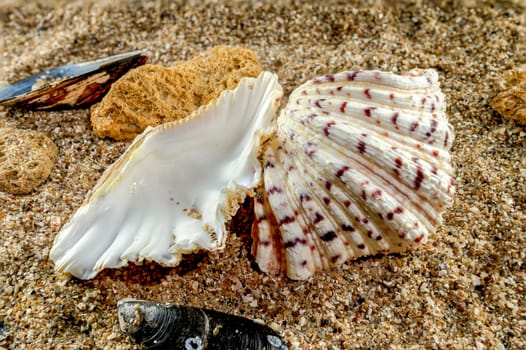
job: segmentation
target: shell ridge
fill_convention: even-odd
[[[385,251],[388,247],[385,242],[378,238],[383,237],[381,227],[386,225],[370,219],[376,217],[380,208],[370,208],[369,196],[368,194],[375,191],[367,191],[367,187],[369,187],[371,182],[364,174],[359,172],[352,168],[349,168],[339,176],[337,181],[333,184],[340,183],[346,186],[347,191],[345,191],[347,198],[352,198],[353,203],[360,209],[360,215],[359,217],[363,224],[369,224],[376,229],[372,231],[366,229],[361,231],[364,240],[369,242],[368,246],[374,248],[371,250],[380,252]],[[320,163],[325,161],[324,168],[331,169],[333,174],[344,167],[348,167],[343,163],[339,163],[337,159],[326,153],[320,153],[320,155],[316,156]],[[388,228],[394,232],[393,227]],[[327,178],[326,174],[324,177]]]
[[[311,181],[309,177],[304,177],[301,170],[305,170],[300,162],[299,158],[287,158],[295,163],[288,166],[284,161],[284,164],[287,169],[287,175],[289,194],[290,198],[299,198],[299,202],[297,203],[298,213],[304,223],[303,227],[308,230],[305,235],[311,237],[320,256],[321,265],[326,269],[330,267],[333,258],[338,259],[347,258],[347,252],[339,247],[344,247],[345,238],[338,235],[338,229],[328,210],[324,207],[321,195],[326,192]],[[310,193],[309,199],[301,200],[303,194]],[[327,257],[331,258],[328,261]]]
[[[439,166],[448,174],[452,172],[451,165],[451,160],[449,154],[442,149],[425,143],[420,143],[411,138],[395,133],[386,134],[379,126],[373,125],[367,125],[369,136],[381,140],[386,137],[389,137],[389,141],[391,145],[386,148],[396,149],[397,148],[412,152],[416,156],[425,160],[433,166]],[[319,133],[310,132],[314,137],[327,127],[329,122],[334,122],[333,129],[343,128],[344,127],[353,130],[354,135],[360,134],[358,127],[362,124],[361,121],[343,119],[338,117],[338,115],[322,115],[314,113],[310,113],[305,117],[301,118],[292,110],[289,116],[296,117],[292,120],[298,119],[302,125],[297,124],[296,128],[311,126]],[[338,134],[333,131],[332,135],[328,135],[330,139],[334,139],[333,135]],[[341,144],[341,139],[332,140]],[[382,143],[385,148],[387,143]]]
[[[353,253],[352,249],[347,248],[350,244],[349,239],[343,233],[341,227],[345,225],[335,215],[334,211],[335,209],[333,204],[336,199],[329,190],[323,188],[309,172],[306,168],[303,168],[303,174],[309,181],[309,186],[311,190],[311,199],[308,203],[314,202],[309,210],[314,211],[314,216],[310,215],[310,221],[314,223],[312,228],[316,233],[316,237],[319,244],[317,245],[324,251],[325,262],[324,266],[330,267],[342,263],[348,259]],[[311,170],[315,171],[314,166]]]
[[[386,87],[411,90],[422,89],[433,86],[438,83],[438,73],[432,69],[413,69],[405,74],[401,75],[390,72],[386,72],[375,70],[369,71],[363,70],[345,71],[333,74],[329,74],[309,80],[300,86],[295,90],[301,91],[307,87],[345,82],[349,84],[372,83],[386,86]]]
[[[293,109],[289,109],[285,112],[294,119],[294,115],[305,113],[323,114],[331,115],[336,118],[350,122],[357,123],[367,128],[371,127],[385,129],[382,133],[386,131],[393,132],[418,140],[424,143],[437,145],[438,148],[445,149],[444,141],[451,136],[451,126],[445,117],[443,112],[438,112],[434,113],[424,112],[409,113],[399,108],[387,108],[384,104],[367,101],[365,102],[332,97],[330,98],[324,98],[313,101],[309,99],[307,100],[301,98],[297,99],[295,103],[301,105],[302,111],[297,108]]]
[[[256,221],[252,224],[257,230],[252,232],[255,236],[255,242],[260,244],[253,244],[254,255],[258,264],[263,271],[268,273],[279,274],[287,273],[286,256],[286,249],[283,238],[279,228],[276,215],[273,209],[270,205],[268,188],[265,186],[259,189],[260,194],[259,198],[256,198],[254,205],[256,209],[261,209],[261,212],[256,211]],[[269,182],[266,178],[276,165],[276,161],[274,153],[275,143],[268,143],[265,148],[263,156],[265,167],[265,171],[263,175],[265,184]]]
[[[396,160],[401,159],[403,165],[407,164],[410,166],[411,174],[416,174],[417,170],[412,164],[414,156],[403,152],[399,149],[394,150],[379,137],[374,138],[372,134],[367,136],[367,142],[361,140],[365,137],[354,126],[335,120],[327,137],[332,141],[331,146],[356,162],[374,171],[371,173],[375,174],[379,172],[385,164],[396,164]],[[450,177],[440,169],[429,166],[423,161],[423,171],[428,174],[427,179],[433,179],[437,177]],[[315,125],[319,135],[327,123],[322,120],[334,120],[324,116],[317,116],[308,121],[309,125]],[[367,157],[360,156],[359,152],[347,151],[345,149],[356,149],[360,147],[360,142],[365,142],[363,147],[367,148]],[[414,179],[405,177],[401,183],[410,188],[414,183]],[[427,193],[423,191],[418,194],[431,201],[437,200],[434,194],[424,195]],[[446,193],[447,189],[446,181],[443,181],[442,189],[440,193]],[[315,135],[312,131],[306,129],[305,132]],[[400,169],[393,168],[396,174]],[[368,160],[372,160],[376,162],[372,164]],[[383,178],[388,179],[387,174]],[[401,175],[407,174],[402,171]],[[298,124],[296,128],[302,127]],[[291,126],[292,131],[294,127]],[[322,121],[316,122],[318,120]]]
[[[433,207],[427,203],[421,201],[424,197],[422,193],[415,193],[411,191],[411,188],[397,178],[389,177],[382,168],[382,163],[371,162],[371,157],[360,157],[356,152],[346,151],[345,147],[340,147],[338,143],[331,146],[343,157],[352,163],[345,164],[351,166],[352,170],[357,172],[363,176],[365,174],[369,174],[369,180],[379,185],[383,188],[383,191],[395,197],[398,192],[402,197],[398,199],[399,204],[410,200],[417,209],[421,208],[427,216],[422,218],[426,224],[425,227],[432,227],[427,221],[427,217],[433,217],[438,214]],[[387,153],[379,151],[378,154],[378,158],[381,159],[380,155]],[[330,136],[338,134],[334,131]],[[373,217],[377,214],[373,213]],[[415,173],[416,169],[412,172]],[[336,172],[338,169],[334,169]]]
[[[375,108],[384,108],[398,111],[410,116],[416,116],[424,114],[436,115],[438,119],[446,119],[443,115],[446,111],[446,107],[443,94],[438,91],[428,91],[426,94],[419,91],[419,94],[410,94],[405,92],[396,94],[395,93],[373,88],[367,88],[367,95],[363,94],[365,89],[354,86],[335,86],[335,88],[328,87],[322,88],[317,88],[313,91],[304,90],[300,96],[291,96],[290,99],[295,105],[314,106],[322,108],[316,104],[328,103],[326,101],[332,101],[333,108],[344,110],[351,104],[357,104],[366,105]]]
[[[360,197],[351,191],[347,191],[346,193],[339,196],[334,192],[339,190],[339,188],[336,184],[341,183],[331,172],[321,172],[317,167],[313,166],[311,167],[306,167],[307,174],[314,178],[318,184],[319,187],[330,187],[330,190],[329,190],[339,204],[340,208],[345,208],[349,213],[347,216],[347,222],[342,222],[342,225],[351,222],[355,224],[349,224],[354,228],[345,227],[352,232],[357,232],[360,236],[351,235],[347,240],[347,241],[356,243],[354,247],[353,253],[356,252],[355,256],[369,254],[369,246],[364,244],[368,236],[368,232],[378,232],[378,229],[370,222],[364,222],[360,219],[366,217],[359,205]],[[301,155],[304,164],[308,164],[308,157],[309,151],[305,150]],[[324,154],[318,158],[325,159],[328,157]],[[348,205],[344,204],[348,199],[349,201]],[[311,157],[317,157],[315,154]],[[312,145],[313,149],[316,145]]]
[[[289,169],[287,169],[285,178],[287,182],[287,186],[285,187],[285,191],[290,202],[294,204],[292,208],[294,209],[295,219],[301,229],[299,232],[304,236],[300,236],[300,240],[296,239],[294,247],[288,252],[291,252],[297,245],[304,246],[306,250],[310,252],[314,267],[309,273],[312,275],[315,269],[326,268],[325,260],[324,258],[325,254],[317,235],[316,232],[309,223],[309,219],[303,211],[301,202],[294,194],[293,187]],[[304,265],[306,260],[304,254],[300,254],[301,258],[301,264]],[[278,147],[278,157],[281,152]],[[284,160],[283,162],[284,166],[286,164]],[[281,156],[280,158],[285,158]],[[300,261],[299,259],[295,261]]]
[[[267,200],[265,197],[265,192],[261,191],[255,199],[254,202],[255,220],[252,227],[252,237],[253,241],[251,254],[258,263],[260,270],[267,273],[275,274],[286,273],[282,268],[283,267],[281,249],[282,243],[277,234],[275,227],[277,226],[274,216],[267,204]],[[275,259],[269,258],[270,257],[275,257]]]
[[[312,223],[304,209],[300,196],[296,196],[294,189],[295,189],[298,183],[293,180],[303,182],[302,178],[295,176],[294,170],[291,170],[291,166],[296,168],[300,165],[291,165],[286,162],[287,159],[292,160],[297,157],[298,154],[296,148],[290,148],[290,143],[286,142],[282,143],[283,147],[277,149],[278,158],[282,159],[283,169],[287,169],[285,178],[287,182],[286,192],[290,202],[294,203],[294,213],[298,222],[306,242],[301,241],[300,244],[306,244],[311,254],[315,269],[326,268],[325,250],[323,247],[322,241],[320,240],[316,231],[313,227]],[[287,155],[284,150],[285,150],[289,151]]]
[[[308,105],[309,112],[319,114],[327,111],[331,117],[342,120],[344,122],[356,124],[374,130],[379,130],[378,134],[385,134],[387,130],[391,134],[397,134],[411,142],[410,145],[414,145],[418,141],[424,144],[434,145],[441,150],[445,149],[444,144],[447,133],[450,138],[450,125],[446,119],[440,117],[441,114],[419,113],[410,114],[398,109],[394,110],[370,103],[362,103],[354,101],[343,104],[332,100],[327,100],[318,103],[319,107],[316,105]],[[299,113],[299,111],[290,111],[291,116]]]
[[[399,203],[403,203],[409,199],[413,204],[416,212],[420,212],[420,204],[422,201],[417,197],[412,197],[413,192],[408,189],[405,191],[396,190],[394,187],[391,195],[394,201]],[[363,170],[356,170],[363,174],[368,173],[376,179],[374,182],[382,184],[385,191],[385,183],[388,181],[380,177],[376,178],[377,174],[381,172],[381,168],[372,168],[369,166],[358,163],[346,163],[345,166],[349,165],[352,169],[356,168],[360,168]],[[420,219],[424,222],[424,226],[430,228],[431,224],[427,221],[427,217],[433,217],[438,214],[431,206],[424,202],[425,208],[428,211],[424,211],[427,216]],[[351,191],[347,193],[358,201],[360,200],[359,196],[354,196]],[[328,159],[330,155],[323,155],[321,159]],[[398,204],[393,210],[399,207],[403,207],[403,204]],[[330,174],[323,175],[326,179],[330,178]],[[353,152],[347,152],[346,156],[351,156]],[[373,212],[371,217],[375,218],[377,214]],[[339,168],[333,169],[333,173],[337,172]],[[402,198],[396,195],[398,193],[402,194]],[[374,234],[375,231],[372,232],[374,236],[378,237],[378,235]],[[345,153],[341,153],[343,157]],[[382,250],[386,248],[383,246]],[[309,151],[305,151],[306,154]],[[346,159],[350,160],[352,159],[348,158]],[[408,193],[409,197],[406,197]],[[387,214],[388,212],[382,214]]]
[[[309,247],[307,238],[304,235],[299,222],[295,219],[294,208],[290,206],[296,204],[288,202],[288,194],[284,185],[286,174],[281,168],[281,164],[275,161],[273,168],[265,172],[265,182],[268,201],[271,208],[275,208],[280,208],[280,215],[273,209],[273,213],[280,228],[284,251],[287,261],[292,263],[287,265],[287,274],[293,278],[307,279],[314,272],[316,259],[313,259],[312,252]],[[274,155],[274,151],[270,146],[267,155],[271,155],[268,160],[279,159],[278,154]],[[280,170],[284,175],[283,179],[282,177],[273,178],[273,173]],[[302,264],[305,260],[305,265]]]
[[[352,192],[347,192],[344,196],[339,190],[338,184],[344,184],[333,174],[336,172],[322,171],[325,167],[311,166],[304,166],[305,171],[304,175],[312,180],[308,185],[311,187],[310,196],[317,198],[319,203],[327,201],[330,214],[322,213],[323,218],[333,219],[333,223],[335,223],[334,232],[344,245],[349,244],[345,254],[327,254],[337,262],[342,263],[349,258],[364,255],[370,254],[370,247],[375,247],[374,250],[380,250],[386,247],[376,248],[377,244],[375,239],[372,244],[364,244],[372,239],[368,235],[379,236],[379,231],[373,223],[360,221],[365,215],[356,203],[361,199]],[[311,150],[320,148],[308,137],[307,141],[298,138],[296,144],[301,145],[307,145],[303,152],[299,152],[297,158],[297,163],[305,165],[313,161],[308,156],[316,157],[316,154],[311,154]],[[322,199],[317,194],[323,192],[329,195]],[[324,154],[319,157],[324,160],[330,157]],[[335,265],[332,261],[328,265]]]

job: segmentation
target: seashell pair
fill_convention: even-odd
[[[252,253],[262,271],[275,274],[283,273],[293,279],[307,279],[318,270],[324,270],[361,256],[402,251],[425,242],[442,221],[441,214],[451,203],[454,190],[449,150],[455,135],[445,113],[446,106],[438,82],[438,74],[432,70],[413,70],[405,75],[374,71],[350,71],[316,78],[302,85],[293,92],[273,127],[273,119],[283,92],[275,75],[264,71],[258,78],[243,78],[236,89],[224,91],[217,100],[183,120],[148,129],[138,137],[118,161],[108,169],[84,203],[57,236],[50,255],[57,269],[83,279],[94,277],[102,268],[123,266],[129,261],[152,260],[164,265],[176,265],[183,254],[202,249],[219,249],[225,242],[225,224],[237,211],[238,203],[263,182],[256,193]]]
[[[121,330],[132,337],[146,349],[156,349],[221,350],[232,349],[255,350],[287,350],[287,346],[278,333],[266,325],[255,322],[243,317],[227,314],[212,310],[171,304],[163,304],[145,300],[123,299],[118,302],[117,309]]]

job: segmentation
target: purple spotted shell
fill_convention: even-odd
[[[260,190],[255,202],[255,221],[253,227],[253,254],[261,270],[268,273],[286,274],[293,279],[307,279],[318,270],[324,270],[362,256],[402,251],[425,242],[441,223],[441,213],[451,204],[454,191],[450,151],[455,133],[447,118],[445,100],[438,83],[438,74],[433,70],[413,70],[404,75],[375,71],[353,71],[327,75],[308,81],[293,92],[286,107],[279,116],[276,136],[264,149],[264,188]]]

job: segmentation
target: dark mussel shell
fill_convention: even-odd
[[[40,73],[31,77],[0,88],[0,105],[11,106],[30,109],[50,109],[58,107],[75,107],[86,106],[98,101],[109,89],[113,83],[129,70],[146,63],[148,57],[145,50],[138,50],[95,60],[71,64]],[[41,89],[37,85],[42,85]]]
[[[287,346],[278,333],[267,326],[245,318],[206,309],[153,302],[141,300],[125,299],[118,302],[117,306],[120,325],[122,331],[144,345],[145,349],[224,350],[231,349],[254,350],[286,350]]]

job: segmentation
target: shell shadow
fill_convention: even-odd
[[[166,275],[174,273],[182,277],[199,269],[201,264],[206,264],[209,259],[207,252],[203,251],[192,254],[185,255],[179,265],[174,267],[169,267],[160,265],[154,262],[144,262],[139,265],[132,263],[130,263],[125,267],[117,269],[105,269],[96,277],[102,279],[117,280],[121,282],[139,284],[146,286],[151,286],[156,285],[162,282]]]
[[[252,248],[253,240],[251,234],[254,217],[254,199],[251,197],[247,197],[240,207],[236,215],[232,219],[229,224],[228,231],[234,234],[240,239],[242,243],[240,251],[238,253],[240,257],[245,257],[249,259],[251,268],[256,272],[261,273],[261,271],[258,266],[252,253]]]

